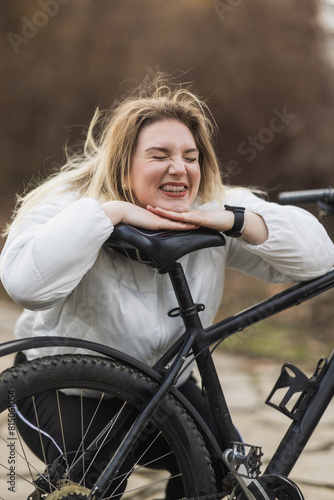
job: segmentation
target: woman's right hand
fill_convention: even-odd
[[[113,225],[120,223],[130,224],[139,227],[152,230],[162,229],[173,230],[195,229],[199,227],[195,224],[175,221],[169,219],[152,213],[145,209],[131,203],[123,201],[109,201],[101,205],[104,211]]]

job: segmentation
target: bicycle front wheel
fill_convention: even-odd
[[[157,383],[145,374],[132,367],[117,361],[93,356],[63,355],[36,359],[8,369],[0,376],[0,409],[1,413],[0,458],[0,477],[1,495],[8,491],[7,497],[13,500],[39,499],[48,500],[85,500],[105,467],[114,454],[132,423],[157,389]],[[164,399],[148,425],[136,441],[114,481],[109,486],[106,498],[111,499],[152,500],[158,498],[192,498],[216,493],[215,478],[209,454],[202,437],[193,420],[179,401],[169,393]],[[44,429],[51,426],[54,436]],[[39,456],[38,461],[29,447]]]

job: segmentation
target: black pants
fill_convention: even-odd
[[[35,403],[29,398],[20,402],[17,409],[17,427],[23,439],[33,452],[43,461],[52,464],[56,458],[62,455],[73,456],[80,446],[83,433],[85,437],[85,444],[90,444],[97,435],[110,421],[111,415],[115,415],[122,405],[121,401],[115,398],[103,400],[93,421],[93,425],[89,426],[97,405],[97,400],[92,398],[67,395],[61,392],[49,391],[39,394],[35,399]],[[177,465],[173,454],[168,455],[169,447],[164,438],[159,437],[145,454],[142,462],[146,463],[166,453],[164,458],[155,463],[155,467],[168,470],[172,475],[178,473]],[[180,392],[189,400],[206,421],[209,419],[205,401],[201,391],[191,376],[180,388]],[[87,488],[92,486],[106,466],[115,450],[105,445],[91,463],[86,478]],[[184,496],[181,478],[176,478],[169,481],[165,498],[173,500]],[[121,469],[125,471],[135,463],[147,447],[147,439],[140,439],[136,451],[128,456],[126,462]],[[127,484],[120,480],[117,492],[121,495]],[[154,437],[155,429],[146,429],[145,431],[150,438]],[[115,492],[115,484],[107,491],[110,495]],[[59,406],[61,410],[61,427],[59,415]],[[38,428],[42,430],[42,437],[38,431]],[[83,414],[83,425],[80,424]],[[37,410],[37,423],[35,407]],[[75,477],[70,478],[75,481]]]

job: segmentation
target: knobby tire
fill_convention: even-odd
[[[126,412],[134,419],[138,412],[146,405],[157,388],[157,382],[138,370],[119,361],[93,356],[67,354],[50,357],[40,358],[14,366],[2,373],[0,377],[0,407],[1,417],[0,452],[0,490],[2,495],[13,484],[13,489],[7,494],[14,500],[26,500],[35,490],[34,480],[37,476],[45,472],[47,464],[37,461],[30,451],[22,451],[26,447],[16,428],[13,436],[9,417],[13,417],[13,412],[28,398],[33,398],[34,402],[46,391],[74,395],[81,399],[87,396],[96,401],[96,419],[99,411],[99,401],[117,398],[122,406],[119,414],[111,416],[115,430],[111,430],[104,442],[104,449],[108,449],[108,455],[119,446],[122,435]],[[169,394],[163,400],[147,428],[139,438],[140,444],[134,443],[134,460],[137,460],[136,449],[141,448],[140,465],[131,462],[130,469],[134,467],[134,472],[126,476],[123,470],[122,475],[126,478],[118,492],[126,487],[125,491],[119,494],[108,491],[108,498],[122,498],[132,500],[162,498],[171,473],[162,471],[152,462],[147,466],[142,450],[144,442],[149,444],[156,435],[166,442],[171,454],[175,457],[178,470],[176,476],[181,475],[185,498],[208,497],[216,493],[215,478],[209,454],[203,438],[190,415],[176,398]],[[80,482],[77,473],[75,478],[71,478],[71,464],[78,462],[83,446],[82,441],[78,450],[72,450],[66,460],[67,471],[58,480],[55,487],[55,481],[49,481],[50,493],[44,498],[68,500],[85,498],[93,485],[89,481],[89,462],[83,464],[81,474],[85,478]],[[14,462],[10,463],[10,442],[12,445]],[[82,422],[73,422],[73,426],[82,426]],[[80,484],[83,489],[75,491],[76,485]],[[57,417],[61,418],[62,412],[60,407]],[[131,476],[140,478],[132,482]],[[94,421],[89,428],[94,430]],[[85,429],[82,430],[83,442]],[[13,408],[13,397],[16,404]],[[15,491],[16,496],[10,494]]]

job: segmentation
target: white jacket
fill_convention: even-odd
[[[177,305],[168,275],[161,275],[152,268],[129,259],[102,246],[114,228],[97,200],[89,198],[78,199],[72,194],[62,194],[37,208],[22,223],[19,228],[13,225],[0,259],[1,279],[9,295],[25,308],[16,325],[15,333],[17,337],[52,335],[78,337],[99,342],[116,348],[152,366],[167,349],[184,332],[181,317],[171,318],[166,314]],[[226,246],[196,251],[180,259],[186,274],[194,301],[204,303],[207,308],[200,315],[205,327],[211,325],[222,299],[225,268],[231,267],[270,282],[285,282],[306,280],[327,273],[334,264],[334,247],[322,225],[309,213],[299,208],[266,202],[245,189],[233,189],[227,192],[226,203],[246,208],[261,215],[268,227],[269,239],[257,247],[241,239],[226,238]],[[64,352],[64,348],[36,349],[28,357]],[[218,208],[215,202],[199,207],[207,210]]]

